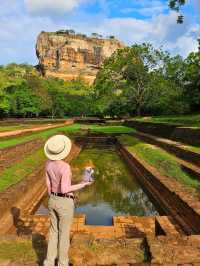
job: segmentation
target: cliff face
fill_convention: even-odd
[[[36,53],[39,60],[39,67],[42,72],[45,76],[51,76],[61,78],[65,80],[72,80],[81,77],[87,82],[91,84],[94,80],[99,69],[101,65],[106,58],[111,56],[113,52],[125,46],[117,40],[113,39],[101,39],[85,37],[77,35],[73,35],[56,33],[52,33],[42,32],[38,37],[36,47]]]

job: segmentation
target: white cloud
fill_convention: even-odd
[[[109,18],[103,20],[92,27],[92,29],[90,25],[77,25],[76,28],[79,28],[79,31],[87,27],[89,32],[93,31],[98,32],[104,35],[114,35],[118,38],[122,40],[126,43],[130,45],[134,43],[151,42],[154,46],[158,47],[162,46],[164,49],[169,51],[175,54],[180,52],[183,56],[187,56],[189,52],[196,50],[198,45],[197,38],[200,34],[200,25],[196,24],[193,24],[186,20],[184,24],[181,25],[176,23],[177,14],[174,12],[170,12],[170,14],[165,14],[159,15],[148,20],[137,19],[133,18]]]
[[[136,1],[135,4],[137,6],[122,9],[121,12],[125,14],[131,14],[129,13],[136,14],[134,13],[147,17],[155,16],[159,14],[164,12],[167,8],[168,10],[168,6],[167,4],[157,0],[151,1],[144,0],[142,1]]]
[[[196,40],[200,34],[200,25],[196,22],[190,21],[186,16],[183,24],[178,26],[176,22],[177,14],[173,12],[166,14],[159,14],[149,18],[143,19],[128,17],[120,17],[112,18],[103,12],[98,14],[98,16],[90,13],[80,13],[80,10],[75,13],[70,12],[59,20],[55,20],[50,16],[44,16],[40,15],[34,16],[19,7],[13,4],[11,9],[6,1],[7,1],[11,4],[16,2],[16,0],[6,0],[5,3],[4,8],[0,10],[0,49],[1,51],[0,64],[5,64],[11,62],[28,62],[34,64],[38,63],[37,62],[35,51],[36,36],[43,30],[48,31],[55,31],[61,29],[73,28],[78,32],[89,34],[93,32],[97,32],[105,36],[110,35],[114,35],[128,45],[132,45],[134,43],[150,42],[157,47],[163,46],[163,48],[173,53],[179,53],[186,57],[189,52],[196,50],[198,45]],[[65,12],[71,8],[77,7],[72,5],[65,7]],[[98,1],[96,0],[80,0],[75,2],[80,4],[83,1]],[[52,3],[57,5],[71,0],[66,0],[64,1]],[[40,0],[42,3],[42,7],[47,1],[45,0]],[[28,3],[34,1],[24,0]],[[37,9],[37,14],[39,14],[39,9]],[[103,4],[106,0],[102,0]]]
[[[20,63],[27,62],[32,64],[36,64],[37,62],[35,51],[35,47],[37,35],[39,34],[41,30],[50,31],[56,31],[59,27],[59,24],[56,24],[48,18],[44,18],[36,17],[33,18],[25,15],[26,16],[20,16],[11,17],[9,20],[5,17],[0,17],[0,47],[1,53],[0,64],[6,64],[11,62],[15,62]]]
[[[29,12],[32,14],[42,14],[46,13],[46,14],[50,12],[51,13],[57,14],[61,13],[61,14],[72,11],[74,8],[78,7],[81,1],[82,0],[25,0],[25,3],[27,7],[28,12]]]

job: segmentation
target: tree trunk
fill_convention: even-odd
[[[139,103],[136,110],[137,114],[137,116],[141,116],[141,107]]]

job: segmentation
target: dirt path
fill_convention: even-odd
[[[0,132],[0,138],[4,138],[9,137],[20,135],[26,133],[28,133],[40,131],[52,128],[62,127],[61,126],[73,124],[74,121],[72,120],[66,120],[66,122],[65,123],[57,124],[48,124],[48,126],[42,126],[33,128],[17,130],[13,131]]]

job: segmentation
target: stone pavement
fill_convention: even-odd
[[[85,224],[85,215],[80,214],[75,216],[71,231],[71,236],[70,259],[74,266],[94,266],[96,265],[103,266],[119,265],[123,266],[134,265],[148,266],[146,265],[163,266],[187,265],[196,266],[200,266],[200,235],[185,236],[177,225],[173,221],[171,217],[163,216],[148,217],[126,216],[117,216],[113,217],[113,226],[94,226]],[[30,234],[39,236],[48,237],[49,220],[48,216],[40,215],[28,215],[21,218],[20,225],[22,229],[17,231],[21,236]],[[9,263],[11,262],[6,262],[7,264],[0,264],[0,266],[22,266]]]
[[[171,236],[162,236],[154,238],[147,238],[147,241],[150,248],[151,257],[151,261],[152,263],[156,263],[164,265],[191,265],[200,266],[200,236],[198,235],[194,235],[190,236],[175,236],[177,237]]]
[[[156,228],[156,224],[160,228],[165,231],[165,234],[180,234],[167,216],[151,216],[147,217],[129,216],[113,216],[113,226],[100,226],[86,225],[85,220],[86,216],[83,214],[76,214],[73,222],[71,230],[71,234],[79,233],[92,234],[94,237],[99,238],[143,238],[146,236],[155,236]],[[12,230],[8,233],[17,233],[20,235],[26,235],[30,233],[33,234],[40,234],[45,236],[48,235],[48,231],[50,223],[49,217],[46,215],[26,215],[20,217],[20,220],[16,224],[16,228],[12,228]]]

